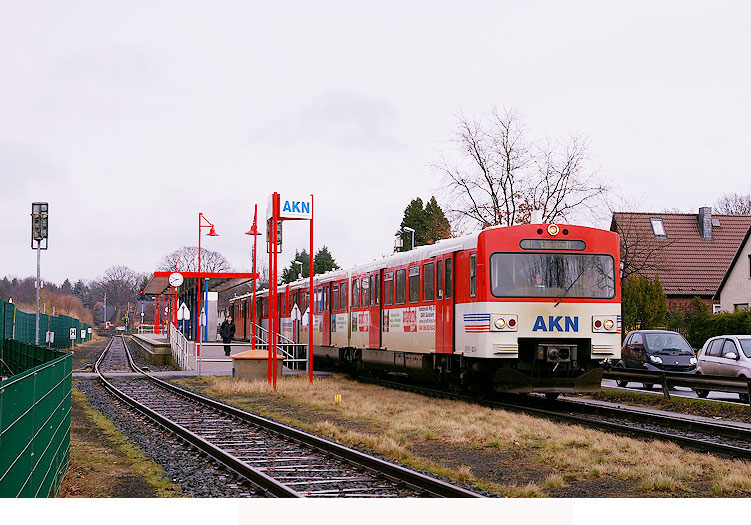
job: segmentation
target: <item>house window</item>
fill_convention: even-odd
[[[741,303],[739,304],[734,304],[734,311],[748,311],[749,309],[749,304],[747,303]]]
[[[713,314],[715,314],[720,313],[721,309],[721,305],[719,304],[713,304]]]
[[[661,218],[650,218],[650,220],[653,232],[656,237],[666,237],[666,233],[664,227],[663,222]]]

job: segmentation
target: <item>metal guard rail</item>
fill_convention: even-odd
[[[666,372],[619,368],[613,368],[603,373],[603,379],[610,379],[620,381],[636,382],[661,385],[666,398],[670,399],[669,388],[677,386],[686,387],[696,390],[704,390],[744,394],[748,395],[751,402],[751,379],[743,377],[738,377],[689,374],[678,372]]]

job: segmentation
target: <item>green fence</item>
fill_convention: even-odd
[[[70,445],[70,424],[72,373],[72,354],[68,352],[35,346],[17,341],[5,339],[0,342],[0,367],[4,376],[12,372],[11,376],[0,382],[0,497],[46,497],[56,495],[68,465]]]
[[[50,346],[54,348],[71,348],[70,330],[76,328],[75,344],[80,344],[90,340],[93,334],[89,333],[90,325],[71,317],[62,315],[52,316],[40,313],[39,334],[39,346],[45,346],[45,332],[54,332],[54,342]],[[2,301],[0,316],[0,338],[9,339],[34,344],[36,332],[36,314],[22,311],[13,304]]]

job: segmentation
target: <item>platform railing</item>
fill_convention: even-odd
[[[277,346],[278,350],[284,355],[284,360],[285,364],[289,369],[296,370],[307,370],[307,344],[297,343],[281,334],[277,334],[279,338]],[[261,337],[256,335],[257,340],[261,341],[261,343],[256,343],[256,348],[268,349],[268,330],[262,326],[252,323],[254,327],[259,329],[262,334],[265,334],[266,340]]]
[[[183,333],[171,324],[170,335],[170,343],[172,355],[175,362],[181,370],[197,370],[197,365],[195,351],[195,345],[186,339]]]

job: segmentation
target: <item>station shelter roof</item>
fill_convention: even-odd
[[[185,271],[156,271],[149,280],[145,288],[143,293],[147,295],[157,295],[171,293],[174,289],[169,283],[169,276],[176,272],[183,276],[183,282],[179,289],[182,290],[191,289],[196,287],[199,274],[201,279],[208,279],[209,287],[209,291],[213,291],[222,292],[251,281],[259,277],[259,273],[247,272],[205,272]]]

